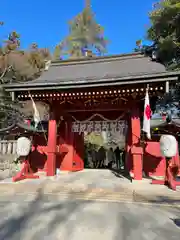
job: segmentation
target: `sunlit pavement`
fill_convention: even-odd
[[[122,203],[98,202],[74,200],[70,199],[62,200],[57,199],[51,195],[44,196],[40,192],[35,195],[16,195],[10,199],[7,197],[1,197],[0,204],[0,239],[3,240],[31,240],[42,240],[47,239],[52,240],[61,239],[70,240],[85,240],[99,239],[108,240],[112,239],[117,240],[161,240],[180,239],[180,209],[173,207],[170,208]]]
[[[146,202],[164,204],[180,205],[180,189],[178,186],[177,191],[173,191],[162,185],[152,185],[150,180],[145,179],[141,181],[134,181],[133,184],[130,180],[115,172],[107,170],[85,170],[80,172],[66,173],[61,172],[61,174],[55,177],[48,177],[43,176],[39,179],[30,179],[15,183],[12,183],[12,179],[8,179],[0,182],[0,192],[1,196],[5,195],[9,195],[9,199],[15,194],[35,194],[41,189],[42,193],[47,194],[51,194],[56,195],[56,199],[68,198],[88,200],[108,200],[116,202],[122,201],[137,202]]]

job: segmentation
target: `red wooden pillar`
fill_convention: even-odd
[[[69,120],[67,120],[65,124],[65,147],[66,147],[68,151],[65,155],[61,163],[60,169],[66,171],[71,171],[73,170],[73,166],[74,150],[74,144],[73,146],[74,138],[74,133],[72,131],[72,122]]]
[[[47,170],[47,176],[54,176],[56,171],[56,149],[57,133],[57,129],[56,120],[49,120],[48,133],[48,139],[47,162],[46,166]]]
[[[127,120],[129,120],[128,122],[128,126],[126,140],[126,146],[125,148],[126,152],[125,165],[128,172],[132,172],[133,166],[131,152],[131,148],[132,142],[131,137],[132,139],[131,123],[130,119]]]
[[[73,170],[75,171],[79,171],[84,169],[84,133],[78,134],[80,133],[74,133],[74,153],[73,166]]]
[[[140,145],[141,126],[140,123],[140,113],[138,108],[135,105],[131,112],[131,135],[132,141],[131,150],[133,166],[134,178],[134,180],[142,180],[143,160],[142,158],[143,154],[143,150],[141,146]]]

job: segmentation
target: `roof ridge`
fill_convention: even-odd
[[[144,54],[138,53],[130,53],[128,54],[111,55],[99,57],[84,58],[80,59],[60,60],[53,61],[51,62],[51,66],[71,65],[86,64],[91,63],[105,62],[121,60],[133,59],[140,58],[144,58],[145,56]]]

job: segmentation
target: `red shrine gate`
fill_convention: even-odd
[[[38,136],[34,137],[36,153],[32,158],[32,162],[37,168],[46,170],[48,176],[53,176],[57,168],[68,171],[76,171],[84,169],[83,153],[84,142],[83,131],[86,127],[91,128],[92,122],[85,126],[81,123],[81,126],[76,126],[77,122],[84,122],[88,119],[95,121],[93,126],[101,121],[103,124],[95,129],[106,128],[102,118],[98,118],[99,114],[108,120],[113,121],[117,119],[125,121],[127,126],[126,151],[126,165],[129,172],[133,175],[135,180],[141,180],[143,169],[149,175],[164,176],[165,168],[165,161],[160,152],[158,140],[153,137],[151,141],[145,140],[145,146],[141,145],[141,119],[143,112],[142,105],[144,101],[145,92],[147,84],[149,85],[149,95],[151,100],[158,95],[162,95],[169,90],[169,84],[178,79],[178,73],[174,72],[167,72],[164,66],[151,60],[150,58],[137,53],[117,56],[111,56],[88,59],[60,61],[51,63],[49,70],[44,72],[38,79],[29,82],[12,84],[6,86],[6,91],[12,92],[14,97],[24,102],[30,101],[29,92],[36,102],[41,101],[49,105],[50,109],[50,116],[48,124],[48,143],[45,142],[43,136]],[[178,154],[174,162],[179,163]],[[38,162],[42,156],[42,162]],[[95,116],[94,120],[89,118]],[[119,125],[114,128],[118,130]]]
[[[145,150],[140,144],[141,135],[140,112],[137,105],[131,105],[131,112],[127,104],[127,111],[117,111],[113,110],[112,112],[102,111],[105,115],[97,113],[93,115],[91,111],[84,115],[92,115],[88,118],[83,117],[83,112],[74,114],[72,113],[64,114],[60,121],[54,120],[55,119],[49,120],[48,145],[47,147],[42,147],[40,143],[41,139],[37,139],[39,152],[46,152],[47,158],[39,168],[47,171],[47,176],[54,176],[57,168],[63,171],[79,171],[84,169],[84,131],[88,132],[95,131],[93,132],[110,131],[115,132],[126,136],[126,167],[133,177],[137,180],[141,180],[143,170],[147,175],[164,176],[165,166],[165,159],[160,155],[159,142],[155,141],[146,141],[146,146]],[[38,156],[34,156],[34,164],[37,165]],[[179,157],[178,153],[175,159]],[[78,114],[79,118],[76,118]],[[178,160],[174,161],[178,163]]]
[[[94,114],[89,118],[83,121],[78,121],[78,120],[74,118],[74,120],[72,123],[72,133],[76,135],[78,139],[77,143],[74,144],[78,145],[78,149],[80,150],[80,154],[78,154],[78,152],[73,164],[75,165],[79,162],[78,159],[80,156],[85,157],[85,151],[83,151],[84,143],[84,133],[86,136],[92,132],[98,135],[103,133],[104,136],[106,136],[106,146],[108,143],[107,138],[108,134],[114,137],[114,145],[119,146],[119,140],[123,140],[124,142],[124,147],[125,145],[127,129],[127,125],[126,120],[122,120],[123,116],[125,115],[120,116],[116,119],[111,120],[104,117],[103,115],[99,114]],[[102,148],[103,146],[102,141],[100,144]],[[83,159],[80,161],[83,162]],[[76,148],[77,150],[77,145]]]
[[[69,114],[68,117],[63,116],[57,128],[57,136],[56,145],[62,149],[62,147],[67,150],[62,154],[57,156],[56,163],[56,167],[60,168],[61,170],[76,171],[84,169],[84,132],[88,133],[93,132],[99,133],[102,132],[110,132],[120,136],[126,136],[127,130],[127,123],[125,117],[127,116],[124,114],[119,115],[119,111],[115,113],[112,116],[106,111],[103,113],[110,117],[108,118],[99,113],[93,114],[89,112],[90,117],[85,119],[83,118],[83,114],[79,113],[79,117],[78,119],[74,116]],[[52,135],[53,131],[50,131],[49,136],[55,139]],[[52,143],[54,141],[50,140],[48,141]],[[54,121],[51,119],[52,123],[53,125]]]
[[[47,159],[44,170],[46,170],[48,175],[50,176],[55,174],[56,168],[66,171],[78,171],[84,169],[84,131],[90,132],[93,131],[97,132],[104,131],[110,131],[118,133],[126,136],[126,164],[129,171],[133,171],[135,179],[142,179],[142,162],[143,152],[142,147],[136,146],[139,145],[141,131],[140,122],[140,113],[136,107],[133,107],[131,112],[127,111],[117,111],[113,110],[112,112],[103,111],[104,115],[102,114],[93,114],[90,112],[91,117],[85,120],[82,113],[78,113],[79,117],[81,121],[69,114],[60,118],[62,119],[57,127],[57,120],[49,120],[48,147],[51,151],[48,150],[47,155]],[[105,113],[106,113],[106,117],[104,117]]]

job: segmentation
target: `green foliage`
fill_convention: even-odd
[[[96,151],[97,150],[102,146],[104,145],[104,140],[101,134],[97,134],[93,132],[88,134],[85,136],[85,142],[89,143],[93,145],[97,146],[97,147]]]
[[[57,46],[56,46],[54,54],[55,59],[59,59],[61,55],[67,55],[71,58],[76,58],[85,57],[87,52],[89,56],[97,55],[101,55],[105,53],[106,51],[107,46],[108,42],[104,37],[104,30],[101,25],[96,22],[94,14],[91,9],[89,5],[91,4],[87,3],[86,7],[85,7],[81,13],[80,13],[69,22],[69,35]]]
[[[2,124],[8,122],[8,120],[9,114],[6,114],[12,112],[13,108],[14,110],[16,109],[13,103],[12,104],[12,99],[9,93],[5,92],[4,87],[1,85],[6,83],[6,78],[8,75],[11,77],[9,74],[11,71],[12,73],[12,69],[10,65],[8,65],[8,56],[10,52],[18,48],[19,46],[19,36],[16,32],[12,32],[6,41],[4,41],[5,45],[0,48],[0,128],[3,128]],[[4,22],[0,22],[0,25],[3,26]]]
[[[0,132],[4,131],[9,127],[16,121],[23,120],[23,113],[22,108],[18,102],[12,101],[12,98],[10,94],[4,90],[4,84],[10,83],[14,81],[26,81],[31,80],[35,78],[40,75],[43,70],[45,66],[45,60],[50,60],[50,55],[48,49],[39,49],[37,45],[33,44],[30,49],[25,51],[20,49],[20,36],[17,32],[13,31],[13,32],[9,34],[8,38],[2,42],[0,49]],[[0,22],[0,26],[4,26],[2,22]]]
[[[58,60],[61,59],[62,54],[63,56],[63,51],[62,53],[63,49],[61,43],[57,45],[54,50],[53,57],[54,60]]]
[[[178,0],[161,0],[155,4],[153,10],[149,13],[149,17],[151,22],[151,25],[147,32],[147,38],[155,43],[158,50],[158,57],[163,63],[169,67],[170,65],[175,63],[175,61],[177,66],[179,61],[180,55],[180,1]]]
[[[17,32],[13,31],[13,32],[9,34],[7,40],[2,41],[2,45],[0,48],[0,77],[1,83],[6,83],[6,82],[15,80],[18,81],[26,81],[31,80],[39,76],[44,69],[45,65],[45,60],[49,60],[51,57],[49,52],[48,49],[39,49],[37,45],[38,44],[32,44],[32,46],[27,51],[20,49],[20,36]]]

